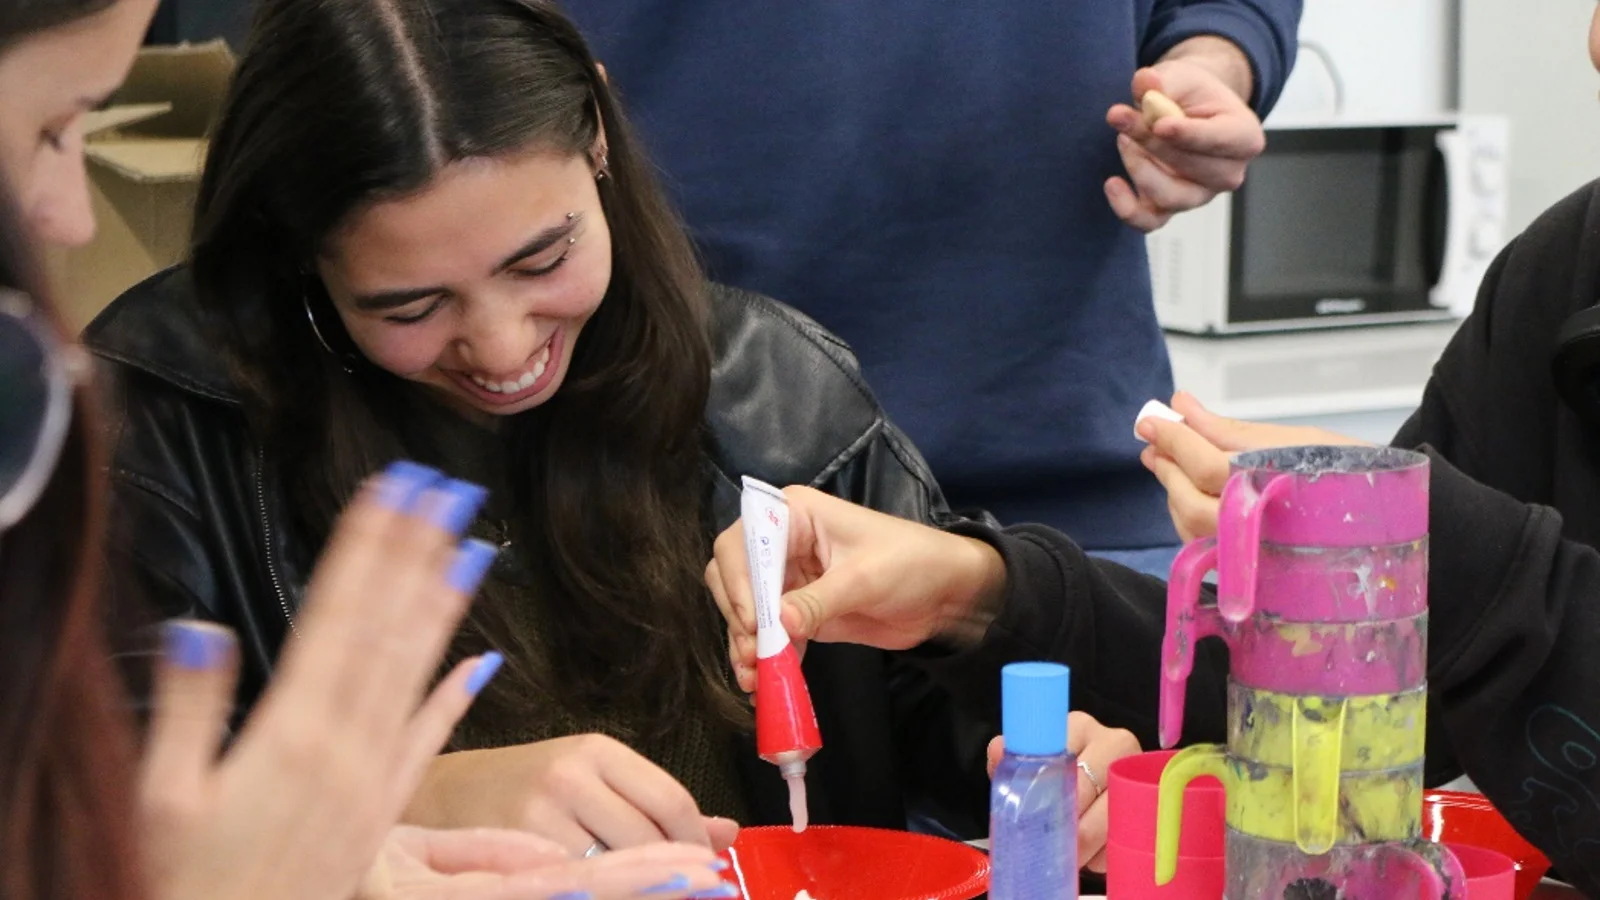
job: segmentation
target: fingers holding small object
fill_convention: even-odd
[[[1186,116],[1181,106],[1159,90],[1152,89],[1145,91],[1140,100],[1140,110],[1143,121],[1147,128],[1153,128],[1156,122],[1168,117],[1185,118]]]

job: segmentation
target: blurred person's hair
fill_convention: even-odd
[[[22,900],[128,900],[142,896],[131,785],[134,768],[130,728],[108,653],[95,591],[99,575],[104,486],[87,390],[80,386],[75,395],[73,419],[52,476],[30,511],[12,528],[0,533],[0,899]],[[66,342],[22,219],[6,192],[0,189],[0,286],[28,294],[38,316]],[[0,52],[39,31],[67,24],[108,8],[117,0],[8,0],[0,4]]]
[[[104,482],[87,388],[76,389],[73,419],[52,476],[29,512],[10,529],[0,533],[0,898],[7,900],[92,900],[142,897],[137,870],[131,786],[134,770],[130,724],[110,659],[96,590],[101,570]],[[0,285],[31,296],[37,314],[65,340],[13,204],[0,198]]]

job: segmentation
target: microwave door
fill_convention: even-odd
[[[1444,252],[1439,242],[1443,167],[1436,141],[1440,126],[1310,129],[1272,134],[1267,151],[1253,163],[1246,183],[1235,196],[1230,267],[1229,322],[1239,330],[1305,327],[1407,318],[1437,318],[1445,315],[1430,304]]]

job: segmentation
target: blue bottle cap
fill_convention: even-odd
[[[1056,755],[1065,752],[1067,745],[1067,720],[1070,709],[1070,672],[1067,666],[1052,663],[1029,662],[1006,665],[1002,670],[1002,725],[1005,749],[1008,753],[1033,756]]]

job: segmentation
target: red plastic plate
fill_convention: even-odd
[[[967,845],[940,838],[897,831],[841,826],[814,826],[799,834],[786,827],[746,827],[725,857],[732,865],[724,878],[740,885],[745,900],[793,900],[802,889],[814,900],[970,900],[986,891],[990,864],[987,855]]]
[[[1493,850],[1510,857],[1517,866],[1515,897],[1519,900],[1528,900],[1550,867],[1550,861],[1516,831],[1488,800],[1481,795],[1433,789],[1424,795],[1423,838],[1437,842],[1456,843]]]

